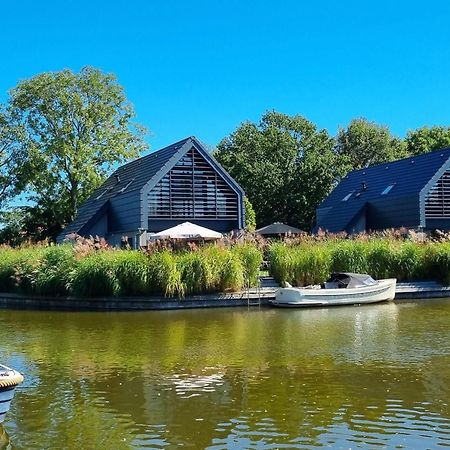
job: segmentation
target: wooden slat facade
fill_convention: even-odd
[[[425,200],[425,215],[426,219],[433,219],[450,218],[450,171],[446,171],[429,192]]]
[[[178,162],[157,184],[148,195],[148,203],[149,219],[164,219],[168,218],[179,219],[217,219],[234,220],[238,219],[239,210],[238,197],[234,191],[215,169],[209,164],[199,152],[192,147]]]

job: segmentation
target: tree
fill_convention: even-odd
[[[435,150],[450,147],[450,127],[438,126],[428,127],[426,126],[412,131],[408,131],[405,141],[407,150],[410,155],[417,155],[429,152]]]
[[[246,196],[244,196],[245,218],[245,227],[248,231],[252,232],[255,231],[256,227],[256,214],[253,207],[251,203]]]
[[[399,139],[391,135],[388,127],[382,126],[363,118],[358,118],[351,121],[347,128],[343,129],[339,129],[336,140],[335,152],[341,157],[341,163],[347,165],[348,170],[353,170],[367,167],[374,164],[396,160],[408,156],[405,144]]]
[[[255,209],[258,227],[277,221],[285,222],[308,229],[312,226],[316,208],[332,188],[340,174],[335,155],[332,150],[334,141],[325,130],[317,130],[316,126],[301,116],[290,116],[270,110],[263,116],[259,124],[245,122],[232,134],[221,141],[215,155],[219,161],[241,185]]]
[[[38,216],[50,218],[57,221],[53,226],[55,230],[60,229],[75,217],[78,207],[102,181],[113,164],[122,162],[139,154],[146,146],[143,140],[144,128],[131,122],[135,115],[133,107],[126,99],[123,89],[118,83],[114,75],[102,73],[99,69],[85,67],[78,74],[68,70],[51,73],[44,73],[22,82],[15,88],[10,91],[9,105],[10,117],[14,117],[23,131],[20,141],[22,148],[26,149],[28,160],[27,187],[29,194],[29,200],[33,200],[37,208],[41,208]]]
[[[19,143],[24,139],[24,131],[21,126],[17,123],[16,118],[8,113],[4,106],[0,106],[0,206],[19,191],[22,186],[24,179],[26,156],[23,146]]]

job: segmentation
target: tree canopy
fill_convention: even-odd
[[[336,157],[332,150],[334,142],[325,130],[317,130],[315,125],[302,116],[290,116],[273,111],[265,113],[258,125],[248,122],[244,123],[232,134],[221,141],[215,155],[219,161],[241,185],[252,203],[256,213],[258,227],[277,221],[281,221],[301,227],[310,228],[315,214],[315,209],[324,197],[330,191],[340,174],[336,164]]]
[[[26,149],[20,144],[24,137],[24,130],[17,122],[16,118],[8,113],[5,108],[0,106],[0,206],[19,191],[23,186],[25,171],[25,162],[27,159]]]
[[[367,167],[374,164],[396,160],[408,156],[405,144],[398,138],[392,136],[387,126],[379,125],[364,118],[358,118],[352,120],[346,128],[339,129],[336,139],[336,144],[335,151],[340,157],[340,164],[348,166],[348,170],[353,170]]]
[[[65,225],[73,220],[81,203],[98,187],[114,166],[137,156],[147,147],[143,139],[145,129],[134,122],[135,113],[116,77],[89,66],[76,73],[70,70],[43,73],[19,83],[10,92],[5,105],[0,106],[0,241],[20,242],[23,237],[37,239],[54,238]],[[283,222],[308,230],[313,226],[316,208],[344,175],[349,171],[450,146],[450,126],[427,126],[409,131],[404,140],[392,135],[389,128],[363,118],[353,119],[333,137],[301,115],[290,115],[268,110],[257,123],[246,121],[219,143],[215,156],[246,191],[246,227],[250,229],[277,221]]]
[[[409,130],[405,139],[406,144],[406,148],[409,154],[413,156],[429,152],[435,150],[450,147],[450,127],[438,126],[428,127],[427,126],[414,130]]]
[[[132,105],[127,101],[122,86],[118,84],[114,75],[106,74],[95,68],[85,67],[78,74],[68,70],[44,73],[19,83],[10,93],[7,108],[8,114],[4,115],[4,134],[19,129],[21,133],[15,133],[14,143],[7,153],[16,161],[16,155],[26,155],[26,171],[22,170],[28,200],[33,202],[42,220],[46,217],[55,223],[42,224],[48,229],[53,229],[52,235],[73,219],[79,206],[102,181],[113,165],[137,156],[146,146],[143,140],[144,128],[132,122],[135,115]]]

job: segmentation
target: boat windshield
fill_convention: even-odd
[[[371,286],[376,285],[377,281],[373,279],[370,275],[366,274],[348,273],[339,272],[337,273],[333,273],[330,278],[326,283],[328,285],[333,285],[339,288],[351,288]]]

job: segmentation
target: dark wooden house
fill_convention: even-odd
[[[103,236],[112,245],[119,245],[125,235],[134,247],[146,244],[149,232],[157,232],[187,221],[221,232],[244,228],[244,193],[242,189],[209,153],[195,137],[190,137],[124,165],[117,169],[91,196],[79,209],[77,216],[58,237],[58,242],[62,242],[66,235],[74,233],[84,236]]]
[[[333,232],[345,231],[351,233],[400,227],[429,230],[435,229],[450,230],[450,148],[440,150],[388,163],[381,164],[351,172],[344,178],[324,201],[317,210],[316,228]]]

